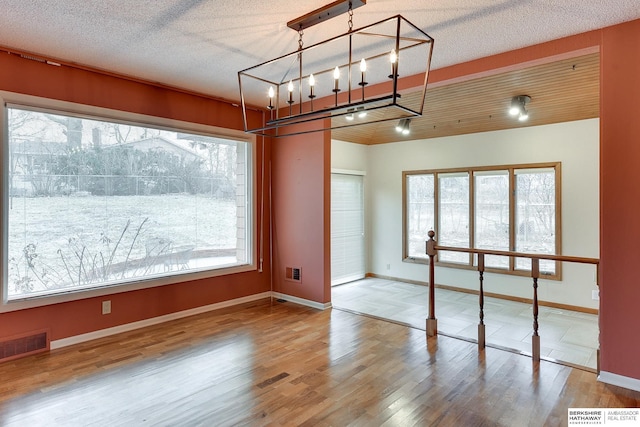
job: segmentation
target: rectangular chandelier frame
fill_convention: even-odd
[[[422,115],[434,39],[399,14],[381,21],[345,33],[238,72],[238,76],[244,127],[246,132],[267,136],[277,137],[420,116]],[[265,120],[259,127],[250,127],[247,117],[247,108],[256,108],[265,111]],[[402,78],[421,74],[425,75],[421,87],[407,83],[404,88]],[[300,131],[300,127],[291,125],[306,123],[323,119],[322,125],[313,127],[311,131]]]

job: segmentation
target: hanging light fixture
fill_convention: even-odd
[[[519,121],[526,121],[529,116],[528,112],[525,107],[531,101],[531,97],[527,95],[520,95],[512,98],[510,107],[509,112],[510,115],[515,117],[517,116]]]
[[[422,115],[434,39],[400,15],[357,29],[353,29],[353,9],[365,5],[367,0],[339,0],[286,23],[289,27],[299,33],[298,50],[238,72],[239,85],[245,132],[277,137],[413,117]],[[348,32],[303,48],[303,30],[346,12],[348,16]],[[267,108],[266,120],[262,125],[252,128],[248,122],[246,111],[248,107]],[[323,119],[323,125],[311,131],[301,131],[290,126]],[[422,75],[421,87],[415,88],[415,78],[408,82],[401,78]]]

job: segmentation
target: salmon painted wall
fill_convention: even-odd
[[[59,67],[21,58],[17,55],[2,53],[0,57],[0,90],[95,106],[208,125],[242,130],[241,110],[227,102],[105,74],[63,65]],[[101,302],[105,297],[80,300],[0,314],[0,337],[6,337],[43,329],[49,329],[51,339],[55,340],[116,326],[267,291],[270,289],[269,252],[267,248],[265,252],[264,274],[254,271],[153,288],[110,295],[113,310],[110,315],[101,315]],[[261,138],[257,138],[256,164],[261,165]],[[250,120],[259,123],[262,119],[262,115],[252,111]],[[260,168],[256,171],[258,192],[262,186]],[[265,241],[268,248],[268,216],[265,220]],[[257,200],[261,200],[259,192]]]
[[[272,140],[273,231],[273,283],[274,291],[320,303],[330,302],[330,167],[331,157],[330,153],[331,141],[329,132],[316,132],[276,139]],[[285,280],[285,267],[301,267],[301,283]],[[313,124],[300,125],[308,130]],[[325,125],[314,124],[320,129]]]
[[[601,348],[601,370],[640,380],[640,342],[637,338],[637,332],[640,328],[640,275],[638,269],[638,257],[640,253],[640,186],[638,182],[638,171],[640,167],[640,122],[638,118],[640,111],[640,19],[629,23],[603,29],[601,55],[601,156],[601,255],[601,290],[600,332]]]

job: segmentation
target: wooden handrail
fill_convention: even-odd
[[[435,245],[435,249],[437,250],[468,253],[490,255],[507,256],[511,257],[559,261],[569,262],[599,265],[599,259],[593,258],[569,256],[549,254],[529,253],[525,253],[509,251],[467,248],[454,247]]]

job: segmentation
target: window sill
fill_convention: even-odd
[[[257,271],[256,264],[247,264],[232,267],[209,270],[137,281],[118,285],[108,285],[100,288],[76,290],[70,290],[66,292],[53,295],[36,296],[10,300],[3,298],[3,302],[0,306],[0,313],[9,312],[32,308],[73,301],[104,296],[133,291],[181,283],[230,275],[253,271]]]

